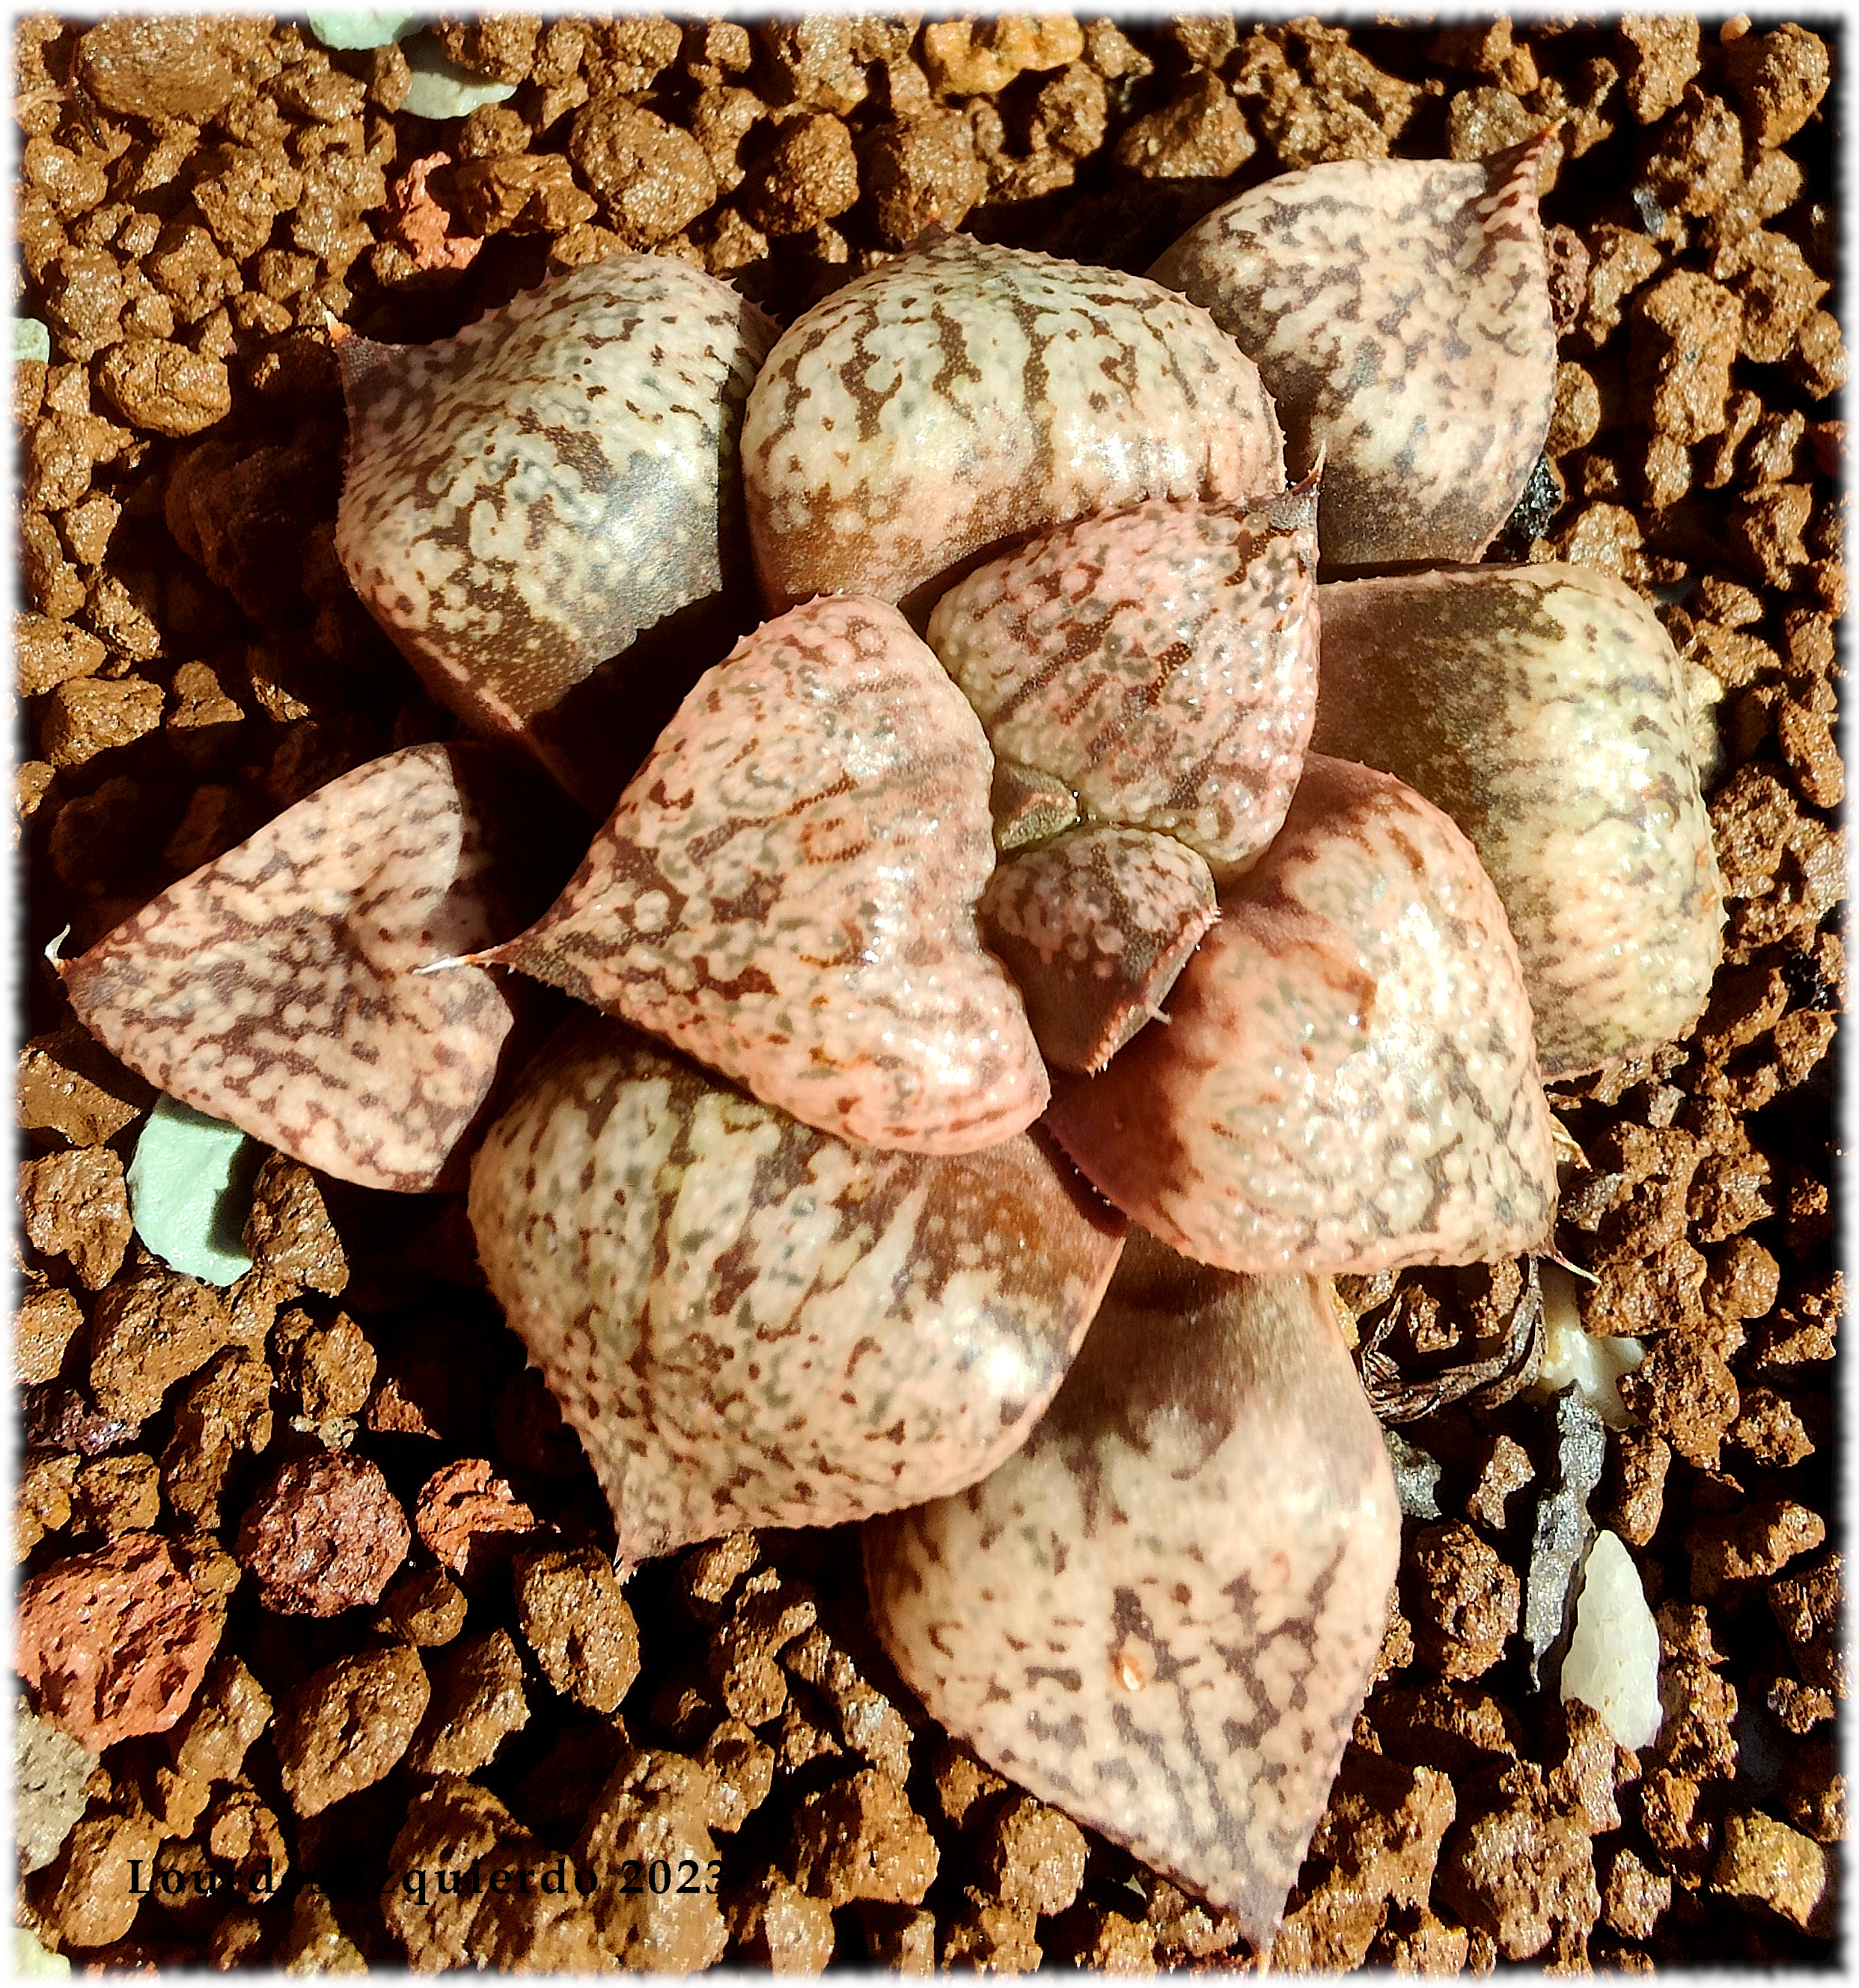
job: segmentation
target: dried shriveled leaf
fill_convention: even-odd
[[[500,845],[512,810],[535,806],[478,748],[428,745],[387,755],[327,784],[216,861],[182,880],[61,971],[76,1014],[116,1055],[169,1094],[329,1175],[366,1185],[416,1192],[455,1182],[515,1019],[511,995],[492,973],[470,966],[427,975],[414,970],[441,955],[470,952],[509,928],[522,909]]]
[[[1074,789],[1087,816],[1175,835],[1205,857],[1219,881],[1244,871],[1277,832],[1297,781],[1317,702],[1316,489],[1310,485],[1252,505],[1160,500],[1079,521],[976,570],[941,598],[926,637],[980,715],[996,752],[1057,776]]]
[[[615,1512],[620,1551],[637,1559],[747,1526],[835,1523],[941,1494],[981,1476],[1022,1440],[1058,1385],[1120,1253],[1122,1226],[1046,1144],[1023,1134],[971,1157],[924,1157],[856,1147],[799,1124],[601,1016],[573,1023],[527,1072],[519,1100],[488,1135],[473,1168],[470,1212],[487,1278],[584,1444]]]
[[[1078,1072],[1100,1070],[1154,1016],[1192,951],[1216,916],[1215,888],[1205,863],[1193,850],[1169,838],[1141,830],[1102,827],[1077,830],[1008,859],[997,867],[981,900],[982,931],[1022,990],[1035,1038],[1049,1066]]]
[[[850,283],[810,310],[783,334],[755,384],[743,431],[744,473],[756,567],[770,612],[819,593],[844,590],[927,609],[958,566],[1010,536],[1153,495],[1242,499],[1283,487],[1282,439],[1256,367],[1198,308],[1144,279],[947,235]]]
[[[1471,164],[1366,159],[1319,165],[1270,180],[1206,216],[1164,254],[1149,273],[1200,303],[1257,362],[1284,424],[1289,456],[1300,474],[1325,455],[1320,536],[1325,563],[1355,566],[1426,559],[1477,559],[1513,509],[1546,440],[1553,394],[1556,346],[1536,188],[1541,139]]]
[[[1240,1278],[1189,1265],[1134,1231],[1122,1266],[1066,1384],[1023,1449],[973,1489],[866,1528],[867,1570],[874,1616],[887,1649],[931,1712],[992,1765],[1237,1917],[1255,1946],[1269,1940],[1326,1800],[1380,1642],[1398,1559],[1401,1515],[1384,1447],[1344,1349],[1326,1286],[1309,1278]]]
[[[1220,918],[1183,972],[1166,1004],[1169,1026],[1144,1031],[1097,1077],[1060,1077],[1049,1124],[1085,1172],[1115,1204],[1184,1254],[1232,1270],[1361,1272],[1418,1263],[1464,1263],[1542,1246],[1555,1207],[1555,1158],[1516,952],[1496,892],[1464,837],[1441,811],[1387,775],[1313,754],[1283,830],[1258,867],[1220,895]]]
[[[1446,572],[1344,583],[1321,590],[1324,670],[1316,742],[1323,751],[1375,765],[1413,786],[1450,814],[1475,845],[1504,903],[1521,956],[1545,1074],[1565,1076],[1677,1036],[1703,1009],[1721,952],[1724,900],[1692,752],[1688,702],[1669,637],[1647,604],[1615,578],[1565,566]]]
[[[870,600],[820,599],[767,624],[701,680],[630,786],[561,899],[534,928],[486,957],[515,966],[657,1034],[810,1124],[849,1138],[922,1152],[972,1151],[1022,1131],[1046,1107],[1047,1082],[1018,992],[977,936],[974,908],[993,864],[989,755],[978,721],[934,658],[894,610]]]
[[[725,597],[747,578],[746,541],[737,488],[739,428],[750,384],[774,337],[769,320],[723,283],[671,259],[628,255],[566,271],[442,342],[398,348],[350,337],[339,348],[352,429],[348,472],[337,518],[336,547],[358,593],[438,696],[478,730],[516,736],[586,805],[603,811],[703,664],[722,652],[745,624],[744,603]]]

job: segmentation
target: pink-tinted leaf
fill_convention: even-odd
[[[997,867],[981,901],[982,933],[1022,991],[1034,1036],[1049,1066],[1077,1071],[1098,1070],[1154,1016],[1191,953],[1216,915],[1215,890],[1206,864],[1193,850],[1168,838],[1139,829],[1079,829],[1007,859]]]
[[[1010,537],[1151,495],[1238,499],[1283,488],[1282,438],[1256,367],[1201,310],[1146,279],[947,235],[846,285],[790,326],[770,354],[751,395],[742,442],[751,534],[765,601],[772,612],[818,593],[843,590],[926,609],[960,563]]]
[[[975,571],[942,597],[930,620],[927,638],[979,712],[996,752],[1056,776],[1074,789],[1087,816],[1171,833],[1205,857],[1219,881],[1246,869],[1278,830],[1296,783],[1317,702],[1318,631],[1315,596],[1317,495],[1313,485],[1251,505],[1161,500],[1078,521]]]
[[[1544,1073],[1567,1075],[1675,1037],[1703,1010],[1721,952],[1724,901],[1692,749],[1690,700],[1669,637],[1648,604],[1617,579],[1567,566],[1473,569],[1350,583],[1323,588],[1323,676],[1316,740],[1322,750],[1373,764],[1407,782],[1451,814],[1475,845],[1504,903],[1521,958]]]
[[[1046,1107],[1048,1085],[1017,990],[977,937],[974,908],[992,867],[989,754],[978,721],[940,666],[895,610],[870,600],[837,597],[816,601],[767,624],[701,680],[630,786],[561,899],[533,928],[485,957],[515,966],[657,1034],[809,1124],[860,1141],[923,1152],[972,1151],[1023,1131]]]
[[[1539,139],[1475,163],[1364,159],[1318,165],[1267,181],[1205,217],[1164,254],[1150,274],[1204,306],[1259,365],[1285,426],[1289,457],[1300,474],[1326,456],[1320,531],[1324,562],[1354,566],[1419,559],[1477,559],[1514,507],[1547,435],[1556,351],[1536,186],[1543,141]]]
[[[478,948],[521,915],[522,898],[500,854],[512,811],[535,806],[481,749],[428,745],[390,754],[330,783],[218,860],[181,881],[61,971],[75,1013],[117,1056],[169,1094],[326,1173],[368,1186],[417,1192],[455,1183],[515,1019],[509,993],[492,972],[469,966],[429,975],[415,970],[439,956]]]
[[[1269,1941],[1326,1800],[1381,1641],[1398,1560],[1401,1518],[1384,1444],[1342,1344],[1327,1284],[1306,1278],[1239,1278],[1183,1262],[1136,1230],[1084,1347],[1051,1408],[1022,1449],[973,1489],[867,1526],[866,1564],[875,1621],[897,1667],[934,1716],[1018,1783],[1130,1848],[1151,1867],[1234,1913],[1256,1946]]]
[[[738,489],[737,439],[748,388],[773,338],[769,320],[724,284],[669,258],[627,255],[570,269],[434,345],[394,348],[350,336],[339,348],[352,427],[348,469],[337,519],[336,547],[358,593],[438,696],[478,731],[518,738],[586,805],[604,811],[702,664],[722,652],[745,624],[742,602],[725,597],[746,580],[746,544]]]
[[[1023,1134],[972,1156],[924,1157],[848,1144],[764,1106],[610,1019],[590,1015],[569,1026],[526,1074],[515,1103],[488,1134],[473,1168],[469,1212],[488,1280],[583,1441],[615,1512],[620,1553],[635,1560],[746,1526],[837,1523],[955,1489],[984,1474],[1023,1439],[1060,1381],[1120,1252],[1122,1225],[1042,1138]]]
[[[1516,950],[1496,892],[1465,837],[1438,809],[1385,774],[1313,754],[1283,830],[1259,866],[1220,894],[1220,918],[1183,972],[1166,1004],[1168,1026],[1144,1030],[1100,1077],[1057,1078],[1049,1124],[1084,1172],[1116,1205],[1184,1254],[1232,1270],[1364,1271],[1420,1263],[1463,1263],[1541,1247],[1548,1236],[1556,1198],[1553,1153]]]

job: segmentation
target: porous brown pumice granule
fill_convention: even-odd
[[[323,782],[386,751],[452,732],[350,590],[331,544],[345,428],[330,327],[396,341],[443,336],[559,267],[644,248],[725,276],[782,320],[908,245],[928,222],[1139,272],[1192,220],[1277,171],[1355,156],[1476,157],[1553,127],[1542,174],[1561,357],[1548,451],[1493,556],[1572,561],[1615,573],[1652,600],[1699,685],[1698,735],[1730,915],[1724,969],[1687,1037],[1553,1095],[1573,1147],[1557,1246],[1580,1270],[1584,1324],[1645,1344],[1587,1510],[1627,1543],[1658,1619],[1667,1712],[1658,1742],[1631,1753],[1586,1709],[1534,1687],[1536,1537],[1579,1448],[1499,1359],[1502,1293],[1425,1272],[1353,1294],[1404,1382],[1452,1397],[1451,1370],[1486,1358],[1496,1378],[1401,1425],[1415,1510],[1377,1675],[1269,1959],[1282,1968],[1827,1965],[1846,1797],[1834,1737],[1846,1685],[1830,1380],[1844,1297],[1834,1253],[1834,1046],[1845,995],[1837,624],[1845,604],[1832,130],[1838,29],[1685,18],[1398,25],[810,18],[754,24],[500,16],[442,24],[447,53],[514,93],[461,119],[411,116],[403,52],[330,52],[297,27],[225,18],[16,22],[18,312],[49,327],[51,360],[14,367],[21,477],[16,819],[34,953],[67,927],[66,957]],[[164,1268],[134,1235],[123,1178],[151,1094],[72,1024],[51,973],[33,972],[19,1077],[22,1699],[16,1719],[21,1925],[79,1967],[820,1967],[1201,1969],[1254,1964],[1232,1922],[995,1774],[926,1719],[871,1634],[850,1535],[736,1534],[617,1578],[600,1491],[477,1277],[459,1198],[374,1196],[271,1159],[245,1235],[254,1268],[223,1293]],[[439,1882],[473,1865],[529,1875],[463,1896]]]

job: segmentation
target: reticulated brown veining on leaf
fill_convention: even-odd
[[[996,752],[1060,777],[1074,789],[1086,817],[1158,830],[1198,850],[1222,881],[1247,868],[1278,830],[1299,777],[1317,698],[1316,492],[1308,488],[1250,505],[1160,499],[1075,522],[975,571],[941,598],[931,616],[926,637],[978,711]]]
[[[506,929],[523,896],[499,850],[509,810],[526,806],[480,747],[412,747],[366,765],[317,790],[220,859],[172,887],[62,971],[74,1012],[113,1053],[171,1095],[326,1173],[363,1185],[416,1192],[455,1182],[513,1021],[511,995],[493,973],[473,966],[430,975],[415,971],[438,957],[471,952]]]
[[[1517,955],[1500,903],[1468,840],[1441,810],[1385,774],[1313,754],[1283,830],[1259,866],[1220,894],[1220,915],[1165,1002],[1168,1026],[1144,1030],[1098,1077],[1058,1077],[1049,1124],[1083,1171],[1115,1204],[1184,1254],[1232,1270],[1359,1271],[1426,1262],[1463,1263],[1543,1246],[1556,1196],[1553,1153]]]
[[[1202,304],[1257,362],[1279,414],[1294,473],[1308,472],[1322,451],[1326,467],[1320,532],[1326,566],[1478,558],[1513,509],[1547,436],[1557,356],[1536,188],[1541,140],[1471,163],[1360,159],[1313,167],[1270,180],[1206,216],[1164,254],[1149,273]]]
[[[931,1497],[974,1480],[1021,1441],[1059,1384],[1117,1259],[1123,1226],[1045,1141],[1023,1134],[972,1156],[924,1157],[854,1146],[797,1123],[602,1016],[571,1023],[526,1073],[515,1103],[488,1134],[473,1169],[469,1212],[488,1282],[578,1433],[614,1510],[622,1553],[638,1558],[749,1525],[832,1524]]]
[[[1148,280],[949,235],[847,285],[788,328],[755,380],[742,443],[751,535],[765,602],[772,612],[819,593],[846,590],[911,605],[921,589],[926,610],[951,569],[1009,537],[1151,495],[1242,499],[1283,487],[1282,437],[1256,366],[1199,309]]]
[[[1316,742],[1321,750],[1373,764],[1408,783],[1450,813],[1472,842],[1504,902],[1522,960],[1544,1073],[1566,1075],[1675,1038],[1702,1011],[1721,952],[1724,901],[1692,751],[1690,708],[1679,661],[1658,619],[1640,597],[1612,576],[1563,566],[1534,565],[1350,582],[1321,589],[1325,663]]]
[[[1137,829],[1099,827],[1077,830],[1007,858],[997,867],[981,901],[982,931],[1022,990],[1034,1036],[1049,1066],[1079,1072],[1099,1070],[1154,1016],[1191,953],[1216,916],[1216,891],[1206,864],[1193,850],[1167,837]]]
[[[820,599],[766,624],[699,682],[618,805],[561,899],[536,926],[491,955],[654,1032],[810,1124],[870,1144],[931,1153],[974,1151],[1023,1131],[1046,1107],[1048,1082],[1016,989],[976,935],[975,906],[993,865],[990,754],[978,721],[938,664],[894,609],[870,600]]]
[[[745,397],[774,334],[763,315],[721,282],[669,258],[620,255],[560,274],[444,341],[390,348],[350,337],[340,347],[351,426],[348,469],[337,519],[336,547],[357,592],[439,698],[478,729],[519,737],[586,803],[605,808],[630,767],[613,735],[634,735],[641,705],[661,724],[702,664],[719,654],[742,627],[741,607],[724,595],[747,576],[736,448]],[[601,668],[657,627],[661,638],[615,669]]]
[[[1136,1232],[1066,1384],[1024,1447],[972,1489],[867,1526],[867,1587],[886,1648],[931,1711],[992,1765],[1238,1917],[1256,1946],[1269,1940],[1326,1799],[1381,1638],[1398,1557],[1401,1518],[1384,1447],[1343,1345],[1327,1286],[1310,1278],[1240,1278],[1186,1263]]]

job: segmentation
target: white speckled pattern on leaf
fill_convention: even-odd
[[[1149,274],[1202,304],[1258,363],[1283,424],[1294,473],[1306,473],[1325,452],[1320,535],[1324,563],[1355,566],[1422,559],[1477,559],[1513,509],[1546,438],[1557,357],[1536,191],[1540,140],[1473,163],[1360,159],[1315,166],[1269,180],[1206,216],[1166,252]]]
[[[1159,500],[1076,522],[972,573],[937,604],[926,637],[979,713],[995,752],[1060,777],[1075,791],[1086,816],[1174,834],[1205,858],[1220,881],[1246,869],[1277,831],[1296,783],[1317,698],[1316,492],[1303,489],[1249,505]]]
[[[423,347],[384,347],[350,336],[340,347],[352,434],[335,543],[358,593],[439,698],[478,730],[518,736],[579,799],[604,809],[628,769],[593,714],[622,718],[696,647],[698,664],[715,659],[743,624],[720,591],[744,580],[736,442],[747,391],[774,338],[769,320],[722,282],[670,258],[625,255],[561,273],[446,340]],[[695,624],[682,636],[685,653],[589,685],[603,664],[681,610]],[[695,673],[685,670],[660,719]]]
[[[1648,604],[1614,577],[1546,563],[1515,569],[1481,568],[1349,583],[1322,589],[1325,664],[1316,742],[1322,751],[1371,763],[1405,781],[1447,811],[1473,842],[1505,904],[1523,967],[1544,1073],[1566,1075],[1677,1037],[1703,1009],[1721,953],[1724,906],[1708,814],[1692,756],[1688,695],[1670,640]]]
[[[1024,1438],[1060,1382],[1120,1254],[1123,1225],[1046,1144],[1025,1134],[971,1157],[931,1158],[851,1146],[755,1101],[610,1020],[591,1016],[569,1026],[526,1074],[516,1102],[488,1134],[473,1168],[469,1212],[489,1283],[580,1437],[616,1514],[620,1552],[636,1559],[746,1526],[837,1523],[953,1490],[983,1474]]]
[[[850,282],[800,317],[782,336],[754,384],[743,428],[742,457],[752,540],[765,601],[772,612],[817,593],[843,590],[907,604],[922,588],[926,607],[951,567],[1010,536],[1153,495],[1243,499],[1283,488],[1282,437],[1256,366],[1198,307],[1148,279],[949,235]]]
[[[1026,1444],[983,1483],[921,1509],[875,1520],[865,1530],[868,1589],[885,1646],[932,1715],[1018,1783],[1127,1846],[1152,1867],[1235,1913],[1255,1946],[1269,1939],[1329,1790],[1380,1643],[1398,1560],[1401,1517],[1384,1445],[1342,1343],[1327,1286],[1308,1278],[1239,1278],[1186,1263],[1136,1232],[1066,1384]]]
[[[360,767],[297,803],[232,850],[171,888],[62,971],[74,1012],[113,1053],[173,1097],[335,1177],[374,1187],[417,1192],[454,1183],[513,1021],[510,992],[480,967],[423,975],[414,969],[441,955],[468,953],[508,928],[515,891],[493,869],[495,843],[513,799],[484,749],[432,745],[407,749]]]
[[[1006,858],[997,867],[981,901],[982,931],[1022,991],[1035,1037],[1049,1067],[1082,1071],[1098,1070],[1154,1016],[1189,955],[1218,915],[1215,885],[1206,864],[1193,850],[1170,838],[1141,830],[1102,827],[1073,830]]]
[[[634,781],[558,903],[534,928],[486,957],[514,965],[657,1034],[813,1127],[874,1144],[928,1153],[972,1151],[1022,1131],[1046,1107],[1048,1083],[1017,989],[977,936],[975,907],[993,865],[990,756],[979,722],[938,664],[894,609],[874,601],[836,597],[815,601],[767,624],[701,679]]]
[[[1118,1207],[1184,1254],[1234,1270],[1366,1271],[1420,1263],[1465,1263],[1543,1246],[1556,1202],[1553,1153],[1516,950],[1500,903],[1471,845],[1443,812],[1384,773],[1313,754],[1284,827],[1260,864],[1220,895],[1220,918],[1182,972],[1165,1005],[1168,1025],[1144,1030],[1099,1077],[1057,1076],[1049,1124],[1088,1176]]]

